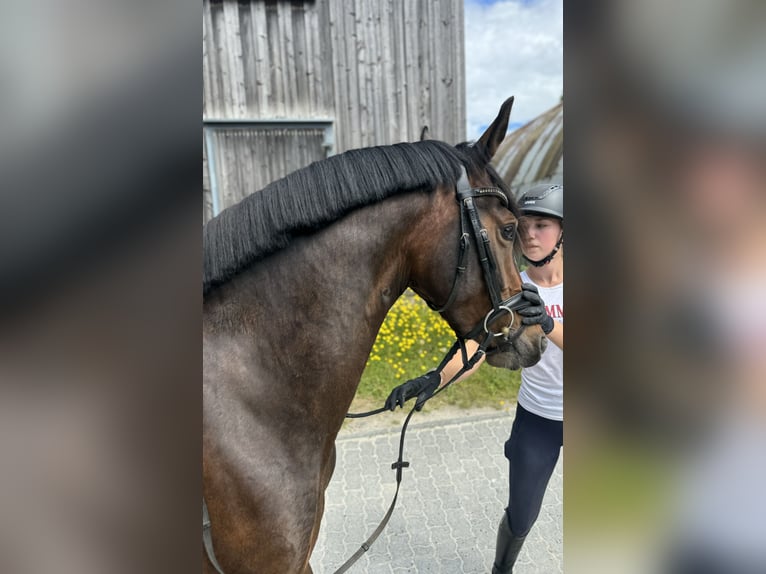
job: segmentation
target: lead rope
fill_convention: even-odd
[[[224,574],[217,560],[213,549],[212,538],[210,530],[211,524],[207,507],[203,496],[202,502],[203,524],[203,542],[208,558],[216,570],[220,574]]]
[[[401,430],[399,443],[398,458],[390,467],[396,471],[396,490],[388,509],[382,520],[371,535],[347,561],[336,570],[333,574],[344,574],[363,554],[367,552],[385,528],[391,517],[397,501],[401,483],[403,469],[408,468],[410,463],[403,460],[404,441],[408,425],[418,405],[417,399],[415,404],[406,417]],[[472,369],[486,352],[486,348],[492,335],[487,334],[477,350],[469,360],[464,339],[458,338],[442,360],[436,370],[439,374],[460,348],[463,366],[449,381],[420,403],[421,408],[425,403],[457,381],[464,373]],[[346,418],[358,418],[370,416],[385,411],[385,407],[362,413],[347,413]]]

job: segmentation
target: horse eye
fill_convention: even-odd
[[[502,234],[503,238],[509,241],[513,241],[514,239],[516,227],[513,223],[512,225],[507,225],[503,227]]]

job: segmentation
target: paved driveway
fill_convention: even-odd
[[[512,425],[513,413],[501,411],[418,423],[419,413],[414,416],[407,433],[404,459],[411,463],[404,473],[398,503],[390,522],[373,546],[351,569],[349,573],[383,574],[399,573],[477,574],[490,572],[493,560],[496,528],[506,504],[507,490],[507,462],[503,454],[503,446]],[[326,507],[319,538],[311,562],[315,574],[331,574],[369,537],[385,513],[395,490],[395,471],[391,470],[391,463],[396,460],[400,428],[392,426],[381,430],[341,431],[337,443],[338,456],[336,470],[326,495]],[[562,572],[562,455],[547,490],[540,516],[529,535],[514,572],[520,574]]]

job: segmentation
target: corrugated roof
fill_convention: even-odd
[[[496,153],[492,163],[503,179],[510,185],[513,192],[518,196],[536,183],[543,182],[562,183],[563,177],[563,103],[559,103],[530,122],[507,136]]]

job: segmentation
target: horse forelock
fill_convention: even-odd
[[[463,164],[470,172],[479,170],[480,159],[462,146],[454,147],[435,140],[351,150],[314,163],[270,184],[223,211],[203,227],[203,294],[207,294],[213,287],[223,283],[254,263],[284,248],[297,236],[323,228],[355,209],[381,201],[393,195],[414,190],[432,190],[440,185],[455,185]]]

